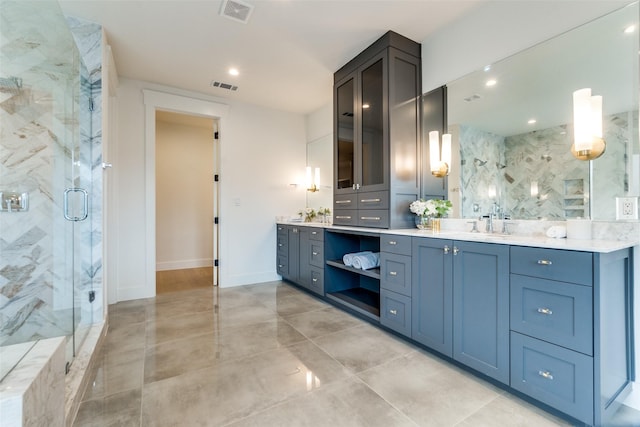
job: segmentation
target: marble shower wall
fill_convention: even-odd
[[[463,216],[467,218],[480,216],[492,211],[494,203],[501,205],[501,197],[503,193],[503,179],[500,178],[502,167],[505,163],[504,137],[464,125],[458,126],[460,146],[462,209]]]
[[[99,291],[93,304],[85,303],[88,289],[101,290],[101,174],[100,61],[92,62],[89,58],[101,58],[101,45],[94,40],[101,39],[101,28],[94,24],[75,22],[76,45],[67,23],[55,1],[32,2],[4,1],[0,3],[0,123],[0,191],[29,192],[29,211],[16,213],[0,212],[0,345],[71,334],[74,327],[72,313],[74,298],[82,313],[82,320],[76,319],[76,328],[95,319],[102,320],[102,295]],[[75,248],[71,241],[72,223],[63,219],[63,188],[89,183],[91,221],[76,228]],[[77,45],[81,47],[85,61],[91,68],[86,72],[84,85],[92,91],[94,109],[90,114],[92,125],[80,125],[78,110],[82,102],[81,93],[80,58]],[[70,266],[74,256],[79,279],[75,291]]]
[[[497,190],[496,201],[505,213],[516,219],[532,219],[563,220],[567,218],[588,217],[591,200],[589,196],[589,162],[579,161],[572,156],[569,149],[572,142],[573,129],[569,124],[507,137],[503,137],[461,125],[460,130],[461,172],[461,185],[463,197],[463,215],[467,218],[490,212],[494,201],[490,198],[488,189],[493,185]],[[594,194],[606,195],[595,200],[605,200],[610,203],[597,203],[592,207],[594,219],[615,219],[615,206],[611,198],[624,195],[628,184],[628,170],[621,166],[628,155],[629,139],[635,127],[637,133],[637,112],[614,114],[602,119],[607,147],[605,155],[593,162]]]

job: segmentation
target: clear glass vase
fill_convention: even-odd
[[[415,219],[415,222],[418,229],[423,230],[427,230],[431,228],[430,218],[429,216],[417,215]]]

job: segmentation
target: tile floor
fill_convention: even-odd
[[[553,426],[569,424],[447,363],[432,355],[321,301],[282,281],[234,288],[207,288],[161,294],[151,299],[122,302],[109,307],[110,326],[93,382],[83,398],[74,426],[465,426]]]

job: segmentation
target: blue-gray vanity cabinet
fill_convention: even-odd
[[[324,295],[324,228],[277,224],[277,271],[283,278],[312,291],[320,295]]]
[[[509,246],[499,244],[453,241],[453,358],[458,361],[507,385],[509,381]]]
[[[284,225],[277,225],[277,245],[276,260],[277,274],[281,275],[284,278],[288,277],[289,273],[289,260],[288,262],[289,248],[288,242],[289,240],[288,231],[288,227]]]
[[[408,205],[420,195],[421,117],[421,45],[390,31],[334,73],[334,224],[378,228],[410,228],[414,226],[414,220]]]
[[[297,283],[302,286],[320,295],[324,296],[324,231],[322,228],[308,227],[299,227],[299,274]]]
[[[453,251],[453,241],[449,240],[414,237],[412,241],[412,274],[411,291],[412,299],[412,326],[411,335],[414,340],[449,357],[453,356]]]
[[[407,337],[411,337],[411,271],[412,267],[411,248],[411,237],[405,236],[382,234],[380,238],[380,323],[385,326]]]
[[[511,387],[559,410],[589,425],[606,425],[630,392],[633,375],[632,280],[632,249],[626,249],[608,253],[596,253],[562,250],[519,247],[513,246],[511,253]]]

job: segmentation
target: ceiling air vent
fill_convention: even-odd
[[[237,86],[230,84],[217,81],[211,81],[210,86],[212,87],[224,89],[234,91],[235,91],[239,88]]]
[[[227,18],[246,24],[250,17],[253,10],[253,6],[242,2],[237,0],[224,0],[221,7],[220,14],[221,15]]]
[[[481,98],[481,96],[477,94],[474,94],[470,96],[465,98],[464,99],[465,102],[472,102]]]

